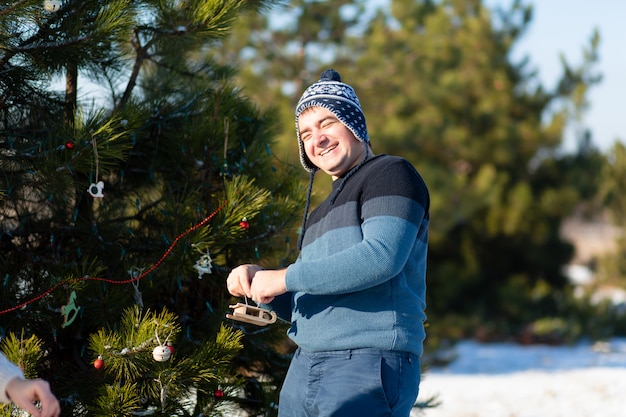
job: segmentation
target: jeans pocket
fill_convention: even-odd
[[[418,395],[420,379],[420,363],[418,357],[407,353],[393,352],[384,352],[381,361],[381,376],[382,386],[386,396],[389,406],[392,411],[394,416],[400,416],[409,415],[411,409],[415,403]]]
[[[380,354],[367,354],[357,353],[348,357],[328,359],[325,363],[318,400],[323,411],[320,415],[326,416],[357,417],[369,416],[374,417],[391,416],[387,398],[383,387],[381,366],[382,362]]]

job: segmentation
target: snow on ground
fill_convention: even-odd
[[[626,416],[626,339],[613,339],[607,343],[597,344],[583,343],[573,346],[522,346],[504,343],[492,344],[481,344],[470,341],[460,342],[455,348],[459,358],[446,367],[428,369],[423,375],[418,402],[436,396],[440,405],[423,413],[415,412],[411,416],[436,417],[617,417]]]

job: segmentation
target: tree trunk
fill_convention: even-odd
[[[66,89],[65,110],[64,119],[67,124],[73,126],[74,122],[74,115],[77,105],[77,90],[78,68],[77,64],[69,64],[67,68],[66,79]]]

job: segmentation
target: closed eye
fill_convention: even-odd
[[[330,127],[338,121],[336,118],[327,118],[323,120],[320,126],[323,129]]]

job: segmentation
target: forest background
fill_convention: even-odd
[[[316,79],[318,71],[333,65],[357,89],[366,113],[376,152],[401,154],[411,160],[429,181],[433,197],[429,281],[429,316],[448,337],[452,334],[467,336],[467,328],[488,339],[515,336],[539,340],[624,331],[607,305],[593,307],[602,311],[587,311],[579,291],[590,297],[601,287],[623,288],[622,240],[617,251],[583,260],[596,279],[583,290],[575,288],[565,275],[563,266],[576,261],[573,242],[563,237],[563,221],[572,217],[594,224],[608,222],[623,228],[623,215],[616,195],[623,144],[618,141],[603,153],[595,145],[592,133],[585,124],[589,93],[603,78],[597,70],[600,32],[591,28],[576,64],[561,55],[561,74],[554,86],[543,85],[530,56],[514,57],[513,50],[533,22],[533,6],[517,1],[489,8],[477,1],[427,2],[373,2],[381,6],[372,10],[371,2],[345,2],[329,5],[324,2],[292,2],[282,11],[252,18],[226,43],[228,51],[241,51],[236,55],[225,53],[227,62],[241,61],[238,77],[258,102],[276,104],[286,127],[292,122],[292,111],[300,91]],[[297,152],[290,129],[279,137],[281,156],[292,163]],[[563,149],[566,135],[574,136],[574,151]],[[604,317],[614,324],[597,326],[598,317]],[[430,340],[437,343],[437,329],[431,329]],[[615,234],[604,236],[612,249]]]
[[[331,65],[359,94],[375,152],[401,155],[411,161],[425,178],[432,196],[428,282],[427,362],[437,359],[438,348],[463,338],[541,343],[567,343],[586,337],[597,339],[626,334],[624,307],[595,297],[599,289],[626,287],[626,241],[618,234],[612,252],[585,261],[595,279],[582,286],[572,284],[563,268],[573,261],[576,248],[561,233],[566,219],[608,222],[622,231],[626,217],[626,147],[620,142],[601,152],[584,122],[590,89],[602,80],[596,69],[601,33],[592,30],[577,62],[562,61],[562,74],[553,87],[543,85],[529,59],[514,60],[511,50],[533,21],[533,5],[517,0],[505,9],[488,8],[481,0],[396,0],[367,14],[368,1],[236,1],[24,0],[0,7],[0,280],[2,349],[29,374],[49,378],[68,415],[222,415],[226,404],[235,403],[252,415],[272,415],[292,347],[285,338],[285,323],[259,328],[225,319],[231,303],[223,283],[231,267],[247,261],[277,268],[293,262],[307,178],[298,161],[292,112],[301,92]],[[562,150],[566,128],[574,132],[576,145],[570,153]],[[319,174],[314,196],[318,202],[331,184]]]

